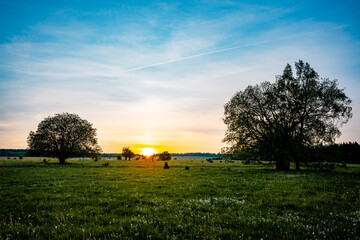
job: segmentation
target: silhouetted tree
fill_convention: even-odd
[[[164,161],[172,160],[171,159],[171,154],[169,152],[165,151],[163,152],[159,154],[158,153],[159,159],[159,160]]]
[[[350,104],[351,100],[345,95],[344,90],[338,88],[337,80],[321,79],[308,63],[301,61],[295,62],[296,75],[294,76],[291,66],[287,64],[282,75],[276,77],[276,83],[263,82],[259,85],[249,86],[243,91],[238,91],[225,106],[225,114],[224,121],[228,128],[224,140],[230,147],[223,149],[223,152],[233,152],[240,149],[248,149],[256,153],[257,157],[263,160],[276,161],[276,170],[288,170],[290,166],[290,161],[294,160],[298,170],[300,161],[303,160],[303,151],[305,147],[315,146],[319,144],[328,144],[333,142],[340,134],[338,127],[352,117]]]
[[[122,154],[120,155],[124,156],[125,160],[129,159],[127,160],[129,160],[135,156],[135,155],[130,148],[131,147],[123,147],[122,150]]]
[[[100,156],[101,149],[98,145],[96,135],[96,129],[92,127],[92,124],[75,114],[65,113],[57,114],[53,117],[48,117],[39,123],[38,128],[36,132],[30,131],[28,138],[28,149],[30,155],[36,155],[56,157],[59,159],[59,163],[63,164],[67,158],[78,156],[86,156],[95,157]]]

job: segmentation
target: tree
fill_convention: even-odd
[[[58,158],[60,164],[64,164],[67,158],[78,156],[84,156],[97,157],[101,153],[101,149],[97,142],[96,133],[96,129],[92,127],[92,124],[75,114],[65,113],[57,114],[53,117],[48,117],[39,123],[38,128],[36,132],[30,131],[28,138],[28,148],[30,155],[38,155],[54,157]]]
[[[171,154],[167,151],[165,151],[159,154],[159,160],[164,161],[165,161],[171,160]]]
[[[128,159],[129,160],[135,156],[135,155],[132,151],[131,149],[130,151],[130,147],[123,147],[122,150],[122,157],[123,155],[126,161]]]
[[[301,61],[295,62],[296,75],[294,76],[291,66],[287,64],[282,75],[276,77],[275,83],[264,82],[258,85],[248,87],[243,91],[237,92],[225,106],[225,116],[223,120],[228,127],[223,141],[231,145],[222,151],[231,153],[237,150],[248,149],[255,153],[259,159],[264,160],[276,161],[276,170],[289,170],[291,161],[296,161],[296,169],[300,169],[300,161],[304,161],[302,153],[304,148],[324,144],[333,143],[335,138],[341,134],[338,127],[345,123],[352,117],[350,105],[351,101],[345,94],[343,89],[339,89],[337,80],[320,79],[318,74],[308,64]]]

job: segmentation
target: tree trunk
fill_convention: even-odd
[[[300,162],[299,158],[296,158],[296,170],[299,171],[300,169]]]
[[[290,165],[289,161],[286,160],[288,159],[280,159],[282,160],[277,160],[276,163],[276,170],[279,171],[286,171],[290,169]]]
[[[303,161],[304,157],[304,149],[301,143],[302,142],[298,143],[297,143],[295,147],[295,151],[296,151],[294,155],[295,155],[296,169],[298,172],[300,169],[300,161]]]
[[[62,156],[60,156],[59,159],[59,163],[61,164],[65,164],[65,162],[66,158]]]
[[[288,171],[290,168],[290,162],[289,153],[285,150],[283,150],[281,154],[277,159],[276,164],[276,170],[279,171]]]

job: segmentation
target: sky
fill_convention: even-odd
[[[229,1],[225,0],[189,1],[146,1],[46,0],[0,0],[0,148],[27,148],[27,136],[46,117],[65,112],[75,113],[92,123],[97,130],[97,137],[104,152],[120,152],[123,146],[129,146],[137,152],[143,147],[154,147],[157,151],[182,152],[219,152],[222,147],[226,128],[223,122],[224,106],[236,92],[264,81],[275,82],[275,75],[280,75],[287,63],[292,65],[300,59],[310,64],[323,78],[338,79],[339,85],[352,100],[353,118],[340,128],[342,135],[336,142],[360,141],[360,100],[360,1],[317,1],[313,0],[297,1]]]

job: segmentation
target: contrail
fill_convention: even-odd
[[[144,69],[153,67],[181,61],[185,60],[214,54],[228,51],[236,49],[250,47],[264,44],[280,40],[292,38],[304,35],[315,33],[320,31],[314,31],[312,32],[307,32],[299,34],[292,35],[275,39],[262,41],[250,44],[240,45],[232,47],[216,50],[206,52],[189,56],[179,58],[161,62],[156,63],[148,65],[138,67],[130,69],[124,71],[124,73],[131,72]]]

